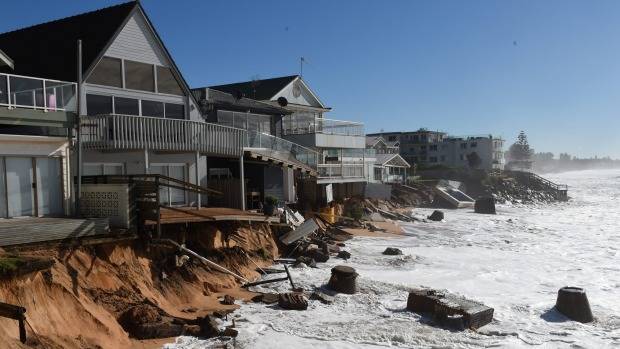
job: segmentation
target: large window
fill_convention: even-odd
[[[87,94],[86,99],[87,115],[93,116],[98,115],[104,115],[113,113],[113,104],[111,96],[107,96],[95,95]]]
[[[140,115],[139,110],[139,100],[135,99],[126,98],[118,97],[114,97],[114,108],[116,114],[129,115]]]
[[[180,104],[165,103],[165,116],[166,118],[179,119],[185,119],[184,105]]]
[[[159,93],[163,93],[177,95],[183,95],[183,91],[180,86],[178,82],[174,76],[170,68],[159,66],[157,66],[157,87]]]
[[[121,60],[116,58],[107,57],[103,57],[94,69],[86,81],[93,84],[117,87],[122,87],[122,81]]]
[[[141,100],[142,106],[142,116],[157,117],[164,117],[164,103],[162,102],[151,101],[145,100]]]
[[[125,87],[128,89],[147,91],[154,92],[155,81],[154,76],[153,65],[142,63],[125,60]]]

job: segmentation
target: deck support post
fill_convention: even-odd
[[[240,169],[240,188],[241,210],[245,211],[246,207],[245,202],[245,188],[244,167],[244,158],[243,153],[240,157],[239,163]]]
[[[208,163],[208,156],[205,155],[205,174],[204,187],[208,189],[208,180],[209,176]],[[208,193],[206,193],[205,196],[205,201],[204,205],[207,206],[208,206],[209,198]]]
[[[199,151],[195,151],[195,173],[196,179],[195,184],[200,187],[200,171],[199,169],[200,155]],[[197,199],[196,203],[198,211],[201,207],[201,193],[197,191]]]
[[[149,152],[147,147],[145,147],[144,150],[144,170],[145,174],[150,174],[149,156]]]

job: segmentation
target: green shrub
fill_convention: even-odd
[[[14,271],[18,269],[23,262],[19,257],[13,256],[2,256],[4,257],[0,257],[0,276],[6,276],[11,275]]]
[[[276,206],[278,202],[278,199],[272,196],[266,196],[265,199],[265,204],[268,205],[272,206]]]

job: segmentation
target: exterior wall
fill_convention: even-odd
[[[311,106],[321,108],[321,104],[304,85],[299,79],[296,79],[271,99],[272,101],[276,101],[280,97],[285,97],[290,104],[303,105]],[[295,96],[294,91],[298,86],[300,92],[299,96]]]
[[[84,150],[83,157],[83,164],[123,164],[124,174],[145,174],[145,164],[144,151],[137,151],[117,153],[118,152],[102,152],[91,150]],[[196,162],[194,153],[170,153],[166,154],[149,152],[149,165],[184,164],[186,169],[185,174],[187,182],[196,183]],[[207,169],[208,159],[205,155],[200,155],[198,164],[200,185],[206,187],[208,183]],[[196,198],[195,193],[187,193],[188,203],[191,204],[195,202]],[[204,204],[206,199],[203,195],[202,201]]]
[[[129,20],[104,54],[104,56],[173,68],[173,64],[166,57],[164,50],[160,47],[155,37],[143,16],[137,11]],[[144,91],[130,90],[122,88],[96,85],[84,83],[84,92],[81,98],[82,113],[87,114],[88,112],[86,105],[86,94],[93,94],[122,97],[181,104],[184,104],[186,113],[186,119],[197,121],[201,121],[202,119],[198,106],[194,103],[193,99],[186,96],[178,96]],[[86,81],[88,76],[84,76]]]
[[[169,63],[152,34],[144,18],[137,12],[128,20],[128,21],[115,40],[110,46],[104,55],[112,57],[126,59],[134,61],[160,65],[169,67]]]

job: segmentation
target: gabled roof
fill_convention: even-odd
[[[291,112],[281,107],[244,97],[238,99],[231,94],[224,92],[208,88],[192,89],[194,94],[199,101],[202,107],[213,105],[216,109],[256,113],[260,114],[279,115],[286,115],[291,114]]]
[[[139,2],[132,1],[126,3],[37,25],[5,33],[0,34],[0,48],[17,62],[13,73],[22,75],[69,81],[77,81],[77,40],[82,39],[83,59],[83,68],[84,72],[97,60],[110,41],[122,27],[134,10],[139,6]],[[8,68],[1,66],[0,72]]]
[[[387,145],[386,141],[381,137],[376,137],[366,136],[366,147],[374,147],[379,143],[381,142]]]
[[[5,53],[1,50],[0,51],[0,67],[5,66],[7,66],[12,69],[14,68],[14,63],[12,59]]]
[[[257,100],[270,100],[279,92],[299,76],[300,75],[287,76],[274,78],[248,81],[230,84],[211,86],[209,88],[217,90],[235,95],[240,92],[243,96]]]
[[[385,165],[400,167],[411,168],[410,164],[403,158],[398,154],[376,154],[376,158],[375,165],[387,166]]]

